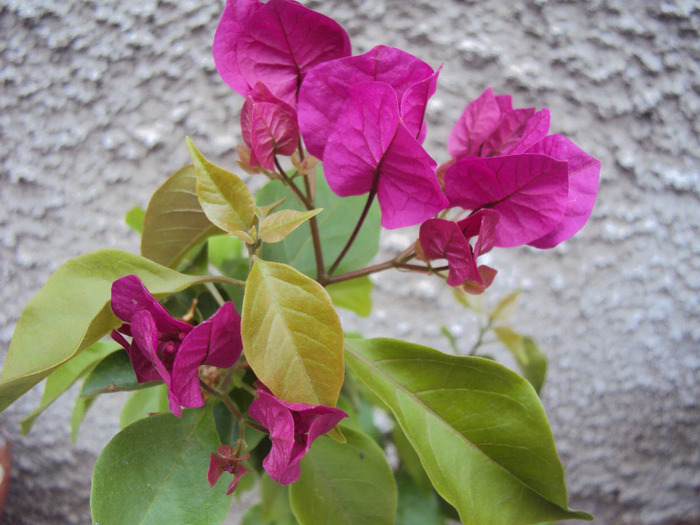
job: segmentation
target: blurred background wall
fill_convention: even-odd
[[[439,162],[448,159],[443,143],[464,106],[490,85],[499,93],[513,93],[516,106],[548,106],[552,113],[552,131],[565,134],[602,161],[601,191],[591,221],[579,235],[554,250],[496,250],[490,261],[500,272],[486,302],[520,286],[520,307],[512,323],[536,338],[550,359],[550,373],[542,395],[566,470],[572,506],[595,513],[598,524],[687,525],[700,523],[700,333],[698,298],[700,290],[700,4],[691,0],[315,0],[305,4],[337,19],[350,34],[355,54],[382,43],[403,48],[434,66],[445,63],[429,112],[428,150]],[[209,50],[224,0],[0,0],[0,356],[4,356],[21,309],[52,272],[68,258],[105,246],[138,251],[138,238],[123,224],[124,213],[137,203],[143,206],[165,178],[189,160],[183,137],[188,134],[212,161],[233,168],[239,135],[238,111],[243,100],[219,80]],[[15,459],[3,524],[89,524],[89,484],[95,456],[117,430],[121,397],[101,399],[88,414],[75,446],[69,442],[73,391],[41,418],[28,436],[22,438],[17,422],[38,404],[41,392],[36,389],[0,416],[1,432],[11,440]],[[466,349],[476,338],[474,317],[455,306],[450,293],[436,281],[400,274],[383,274],[376,280],[374,317],[369,321],[344,316],[346,327],[372,335],[396,336],[447,350],[439,328],[447,324]],[[383,248],[390,252],[414,240],[415,230],[385,234]]]

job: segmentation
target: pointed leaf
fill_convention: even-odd
[[[197,197],[197,182],[195,168],[191,164],[183,167],[170,176],[154,193],[150,201],[143,220],[143,233],[141,243],[141,252],[143,256],[165,266],[174,267],[186,256],[189,251],[207,237],[222,234],[221,230],[209,221],[202,208]]]
[[[533,386],[538,393],[540,392],[545,380],[547,367],[547,357],[541,352],[533,339],[529,337],[520,335],[511,328],[507,326],[499,326],[492,329],[496,336],[511,352],[515,358],[519,368],[524,376]]]
[[[258,259],[251,270],[246,285],[242,316],[242,335],[245,355],[251,367],[261,381],[280,399],[294,403],[319,404],[334,407],[343,381],[344,372],[342,328],[329,296],[320,284],[287,265],[263,261]]]
[[[568,188],[567,163],[556,160],[548,156],[528,153],[524,154],[488,158],[468,157],[458,161],[449,168],[445,176],[446,193],[451,205],[473,210],[491,207],[501,214],[495,230],[494,245],[498,247],[513,247],[528,243],[550,232],[561,220],[566,208]]]
[[[374,285],[368,276],[364,277],[345,281],[327,286],[326,289],[330,296],[335,306],[341,307],[350,310],[363,317],[367,317],[371,314],[372,304],[371,293],[374,287]]]
[[[79,428],[87,413],[87,412],[94,402],[96,398],[87,398],[77,397],[72,414],[71,423],[71,440],[72,444],[76,443]]]
[[[551,519],[592,519],[588,514],[568,510],[563,470],[544,411],[535,392],[527,381],[501,365],[481,358],[450,356],[429,348],[389,339],[347,339],[346,358],[354,371],[390,408],[418,454],[436,490],[457,509],[464,525],[517,525],[534,524]]]
[[[517,309],[517,301],[521,290],[517,290],[502,298],[494,307],[489,314],[489,318],[493,320],[505,320],[512,316]]]
[[[15,330],[0,378],[0,411],[4,409],[54,370],[101,338],[121,323],[112,312],[109,304],[112,281],[130,274],[137,274],[149,290],[159,299],[202,281],[202,277],[185,275],[138,256],[120,250],[106,249],[74,258],[66,262],[51,275],[42,289],[31,299],[21,315]]]
[[[255,217],[255,202],[254,198],[243,181],[234,174],[207,161],[188,137],[187,143],[194,162],[197,181],[197,193],[200,204],[205,214],[212,223],[229,234],[236,236],[249,243],[254,242],[249,233]]]
[[[260,237],[264,242],[271,243],[280,242],[285,238],[293,231],[305,222],[318,214],[324,209],[318,208],[313,210],[302,212],[294,210],[282,210],[266,217],[262,222],[260,228]]]
[[[159,415],[137,421],[124,429],[108,443],[100,455],[94,469],[91,498],[92,519],[96,523],[113,523],[117,516],[119,523],[144,525],[170,523],[195,523],[199,525],[221,525],[229,510],[232,496],[225,496],[226,479],[221,480],[211,489],[205,477],[211,454],[220,443],[214,425],[211,410],[206,407],[201,409],[185,410],[181,419],[169,414]]]
[[[331,191],[325,179],[322,168],[316,170],[315,180],[316,205],[325,211],[317,217],[318,227],[326,265],[329,267],[345,246],[366,203],[366,197],[354,197],[340,198]],[[316,265],[312,239],[308,228],[302,227],[293,232],[281,242],[265,246],[261,257],[267,260],[289,264],[306,275],[316,276]],[[347,272],[361,268],[369,264],[378,252],[380,228],[380,212],[376,202],[371,208],[356,241],[337,269],[336,274]],[[258,204],[269,204],[286,197],[286,207],[303,211],[305,209],[281,181],[271,181],[257,193]]]
[[[70,388],[75,382],[93,369],[103,358],[119,349],[119,345],[113,342],[98,341],[77,356],[55,370],[47,377],[40,406],[36,408],[33,412],[21,420],[20,424],[23,434],[27,434],[40,414],[54,402],[59,396]]]
[[[302,474],[299,480],[290,486],[290,500],[294,514],[301,525],[315,525],[323,523],[331,523],[339,525],[394,525],[397,502],[396,486],[391,469],[382,450],[370,437],[358,431],[344,427],[343,432],[347,438],[347,443],[342,445],[326,437],[319,438],[302,461]]]

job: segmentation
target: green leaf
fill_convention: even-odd
[[[410,476],[404,472],[396,472],[396,480],[398,491],[398,510],[396,523],[400,525],[444,525],[445,521],[440,512],[440,506],[438,498],[434,491],[430,490],[426,492],[418,487]]]
[[[143,222],[143,233],[141,243],[141,252],[143,256],[165,266],[176,267],[192,248],[208,237],[224,233],[208,220],[197,198],[197,179],[194,166],[190,164],[181,168],[168,178],[153,194],[146,210]]]
[[[264,242],[271,243],[276,243],[281,241],[286,238],[289,234],[305,222],[320,213],[324,209],[318,208],[313,210],[304,212],[300,211],[287,209],[276,212],[264,218],[260,227],[260,237]]]
[[[316,169],[315,205],[325,210],[317,216],[317,220],[326,268],[330,266],[344,248],[366,203],[366,196],[340,198],[331,191],[320,167]],[[316,265],[312,239],[307,228],[299,228],[282,241],[265,247],[262,255],[266,260],[287,263],[308,276],[316,277]],[[355,242],[335,272],[339,274],[362,268],[369,264],[378,252],[380,225],[380,211],[375,201]],[[285,207],[305,211],[304,207],[287,187],[280,181],[271,181],[257,193],[257,203],[262,204],[269,204],[286,197]]]
[[[127,212],[125,219],[126,224],[133,230],[140,234],[142,233],[143,229],[143,225],[145,213],[144,209],[137,205]]]
[[[188,137],[187,142],[195,166],[197,182],[197,194],[202,209],[211,222],[226,232],[239,238],[248,243],[255,242],[249,233],[255,219],[255,199],[243,181],[234,174],[207,161]]]
[[[296,523],[291,510],[289,498],[289,487],[278,484],[268,476],[261,476],[260,485],[261,507],[263,521],[275,523],[282,521],[289,521],[291,517],[292,523]]]
[[[94,402],[95,398],[89,398],[89,399],[78,397],[76,400],[72,414],[71,427],[71,440],[74,445],[76,442],[79,428],[87,412]]]
[[[517,308],[517,299],[521,291],[517,290],[509,294],[501,299],[489,313],[489,318],[493,320],[506,320],[514,314]]]
[[[207,242],[208,250],[208,257],[210,262],[218,269],[224,273],[226,262],[242,258],[244,256],[243,249],[243,244],[241,240],[235,237],[224,235],[211,237]]]
[[[159,299],[202,281],[201,277],[184,275],[141,257],[119,250],[105,249],[71,259],[58,268],[50,277],[42,289],[31,299],[21,315],[15,330],[0,378],[0,412],[54,370],[94,343],[121,323],[112,312],[109,304],[112,281],[130,274],[137,274],[143,281],[145,286]]]
[[[242,337],[245,355],[251,367],[261,381],[279,398],[291,402],[335,406],[344,377],[343,346],[343,333],[339,318],[326,291],[320,284],[289,266],[257,259],[247,280],[242,313]]]
[[[338,525],[394,525],[397,504],[397,491],[392,471],[381,448],[369,436],[344,426],[343,431],[347,439],[347,444],[340,444],[324,436],[320,437],[301,461],[302,473],[298,481],[290,486],[290,501],[294,514],[301,525],[333,524]]]
[[[507,349],[511,351],[523,375],[533,386],[538,393],[540,392],[545,380],[547,368],[547,358],[539,349],[537,345],[533,339],[529,337],[520,335],[511,328],[507,326],[499,326],[493,328],[494,333]]]
[[[47,408],[63,393],[67,390],[79,379],[89,372],[102,359],[119,348],[117,343],[105,341],[98,341],[74,358],[55,370],[47,377],[40,406],[20,421],[22,433],[27,434],[40,414]]]
[[[139,384],[128,355],[126,351],[121,350],[111,354],[98,363],[96,367],[88,374],[83,385],[80,393],[80,397],[93,397],[100,394],[134,390],[151,386],[149,383]]]
[[[181,420],[170,414],[159,415],[137,421],[124,429],[109,442],[100,455],[94,469],[91,498],[92,517],[95,523],[109,525],[121,524],[128,525],[161,525],[167,523],[177,524],[220,525],[228,513],[232,497],[224,495],[229,481],[224,475],[213,488],[209,487],[206,477],[210,456],[219,444],[210,407],[185,411]]]
[[[348,309],[363,317],[368,317],[372,309],[372,302],[371,295],[374,285],[368,276],[349,280],[327,286],[326,288],[335,306]]]
[[[544,411],[534,390],[526,380],[499,364],[479,358],[451,356],[426,347],[388,339],[363,340],[349,338],[346,342],[346,359],[353,370],[390,408],[418,455],[437,492],[457,509],[464,525],[527,525],[553,519],[593,519],[587,513],[568,510],[563,470]]]
[[[403,431],[399,425],[394,425],[392,432],[392,440],[399,454],[402,465],[402,470],[412,478],[414,486],[418,488],[425,493],[433,492],[432,486],[419,457]]]
[[[146,418],[151,414],[168,412],[167,386],[162,383],[151,387],[137,390],[131,394],[125,403],[120,416],[120,428],[124,428],[130,424],[140,419]]]

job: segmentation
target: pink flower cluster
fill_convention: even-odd
[[[275,155],[291,155],[304,142],[309,152],[323,161],[326,178],[332,190],[341,197],[368,193],[380,203],[383,227],[394,228],[421,224],[420,242],[427,259],[447,259],[450,269],[448,283],[455,286],[468,281],[483,289],[493,278],[495,270],[475,264],[477,257],[494,247],[513,247],[527,244],[540,248],[552,248],[581,230],[591,214],[598,188],[600,163],[562,135],[548,135],[550,119],[549,109],[513,108],[510,95],[495,95],[490,88],[467,106],[448,138],[447,147],[452,159],[440,168],[422,146],[426,131],[425,114],[429,98],[435,93],[439,72],[414,56],[393,47],[377,46],[365,54],[352,56],[348,35],[336,22],[291,0],[228,0],[214,40],[214,60],[220,75],[229,86],[246,98],[241,119],[244,140],[250,151],[250,165],[273,170]],[[444,219],[446,209],[468,210],[473,215],[457,222]]]

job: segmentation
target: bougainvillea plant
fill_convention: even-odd
[[[261,500],[241,517],[244,524],[439,524],[451,519],[474,525],[525,525],[565,519],[592,519],[586,512],[569,510],[563,470],[538,393],[544,378],[543,357],[532,340],[501,324],[516,299],[506,296],[486,317],[473,350],[463,353],[447,330],[455,355],[394,339],[367,339],[343,331],[336,306],[370,315],[371,274],[387,270],[424,273],[446,281],[461,303],[484,313],[476,298],[491,285],[497,272],[479,259],[492,249],[522,246],[550,249],[580,231],[590,215],[598,189],[599,162],[562,135],[549,135],[550,111],[514,108],[512,98],[488,89],[466,107],[446,142],[450,160],[439,166],[424,148],[426,105],[436,89],[440,71],[404,51],[383,45],[354,56],[347,33],[335,21],[292,0],[228,0],[213,41],[214,61],[223,80],[244,99],[240,123],[243,138],[235,170],[270,179],[254,196],[239,176],[208,161],[188,138],[192,163],[176,171],[154,193],[146,210],[132,210],[126,220],[141,233],[141,256],[109,248],[74,258],[59,268],[27,306],[18,323],[0,379],[0,408],[5,408],[45,378],[42,404],[21,423],[27,432],[38,415],[79,379],[83,381],[73,417],[74,433],[98,394],[131,390],[121,416],[122,429],[103,450],[95,466],[90,506],[95,524],[216,524],[226,519],[233,495],[258,487]],[[415,226],[415,241],[389,260],[376,262],[380,230]],[[514,354],[525,378],[475,351],[489,329]]]

